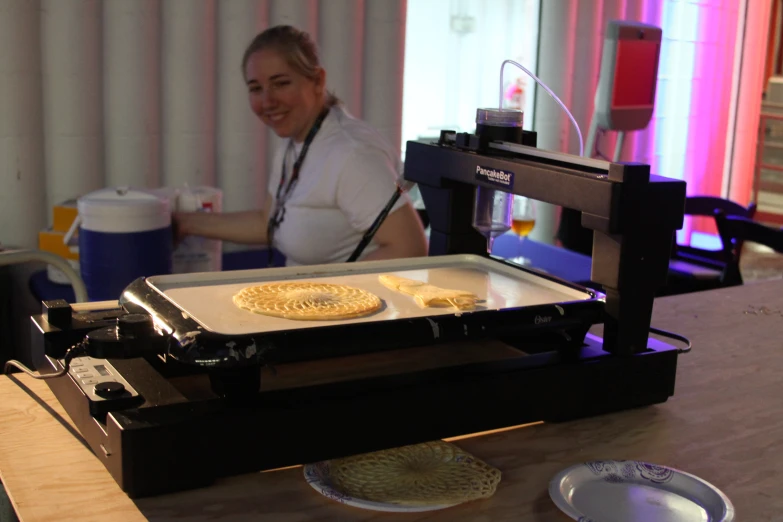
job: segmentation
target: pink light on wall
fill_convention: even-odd
[[[737,24],[740,0],[715,0],[697,3],[680,0],[666,0],[663,6],[662,28],[664,36],[655,119],[656,123],[655,136],[656,161],[652,164],[659,174],[685,180],[688,195],[721,196],[731,96],[731,85]],[[693,232],[715,233],[714,220],[705,218],[686,219],[684,227],[678,234],[678,242],[689,243]]]
[[[747,0],[746,29],[743,36],[743,52],[736,115],[736,122],[734,128],[734,145],[728,187],[728,194],[731,199],[745,206],[751,201],[755,159],[762,94],[764,87],[765,56],[769,22],[771,11],[771,2],[759,2]]]
[[[689,195],[701,194],[719,196],[729,195],[728,186],[732,186],[731,199],[747,205],[750,195],[762,81],[751,84],[742,79],[739,97],[748,101],[737,109],[736,126],[730,110],[736,106],[738,67],[738,28],[748,27],[746,38],[763,41],[743,50],[742,76],[763,70],[766,29],[769,20],[770,0],[562,0],[562,2],[542,2],[542,11],[557,19],[557,23],[541,29],[541,54],[549,57],[554,49],[567,56],[561,46],[576,45],[573,75],[565,78],[560,72],[569,65],[562,59],[551,72],[546,67],[554,68],[555,60],[541,60],[542,79],[558,93],[569,92],[569,106],[584,130],[588,126],[599,68],[601,46],[607,19],[624,19],[653,24],[663,28],[663,41],[657,81],[655,113],[647,128],[627,135],[622,160],[650,164],[653,173],[687,181]],[[554,112],[536,116],[536,129],[543,144],[545,136],[573,134],[564,118],[556,125],[544,125],[558,117]],[[596,140],[603,155],[614,149],[615,133],[606,132]],[[691,224],[698,233],[714,231],[709,220],[692,223],[688,219],[682,236],[690,237]],[[571,8],[578,4],[577,37],[574,42],[567,36],[573,27]],[[730,163],[734,166],[730,181],[725,165]],[[546,145],[551,148],[558,144],[547,137]],[[766,11],[766,16],[749,14],[753,11]],[[573,152],[577,146],[571,138],[569,150]],[[746,22],[743,9],[747,4],[749,15]],[[737,148],[732,141],[742,141]]]
[[[726,138],[731,100],[731,84],[737,23],[738,0],[717,0],[707,4],[699,5],[697,39],[695,43],[693,81],[691,96],[691,111],[688,133],[685,179],[688,183],[687,194],[721,196],[726,146]],[[694,218],[691,224],[691,230],[711,234],[717,233],[713,218]]]

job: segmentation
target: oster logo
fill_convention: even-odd
[[[509,171],[499,170],[480,166],[476,166],[475,179],[481,181],[487,182],[493,185],[509,190],[513,188],[514,178],[514,173]]]

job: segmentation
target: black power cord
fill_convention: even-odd
[[[87,354],[87,345],[84,341],[80,341],[67,350],[63,358],[63,369],[57,372],[49,374],[40,374],[33,371],[20,362],[15,360],[10,360],[5,363],[4,368],[4,374],[9,374],[12,368],[17,368],[33,378],[45,380],[57,378],[66,375],[69,370],[70,362],[75,358]],[[47,359],[52,359],[47,356]]]
[[[679,350],[680,353],[689,353],[692,348],[692,343],[687,337],[677,334],[656,328],[650,327],[649,332],[665,337],[679,341],[687,345]]]

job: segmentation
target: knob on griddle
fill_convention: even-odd
[[[117,329],[118,337],[141,338],[155,335],[154,324],[151,316],[146,314],[127,314],[117,318]]]
[[[167,350],[170,339],[170,335],[156,331],[152,317],[147,314],[127,314],[117,318],[116,326],[106,327],[88,332],[85,338],[87,352],[90,357],[102,359],[141,357],[145,354],[162,354]]]
[[[123,394],[125,388],[123,384],[118,382],[102,382],[95,385],[94,389],[96,394],[101,397],[106,398],[116,397]]]

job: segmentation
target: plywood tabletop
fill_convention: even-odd
[[[44,383],[25,377],[0,377],[0,474],[23,522],[70,520],[149,520],[228,521],[271,520],[282,521],[339,520],[560,521],[569,520],[548,500],[548,482],[557,472],[576,463],[597,459],[635,459],[671,466],[695,474],[720,488],[734,503],[739,520],[778,520],[783,510],[783,404],[783,281],[756,283],[729,289],[660,299],[656,302],[653,325],[688,336],[695,343],[692,353],[680,357],[675,395],[666,404],[560,424],[541,424],[454,442],[500,469],[504,475],[494,497],[441,511],[406,515],[371,512],[343,506],[320,496],[305,483],[300,467],[228,478],[207,488],[133,501],[122,493],[99,462],[81,442],[67,416]]]
[[[110,478],[109,474],[83,441],[66,413],[44,382],[16,374],[0,377],[0,477],[22,521],[85,520],[126,520],[130,522],[147,520],[137,507]]]

